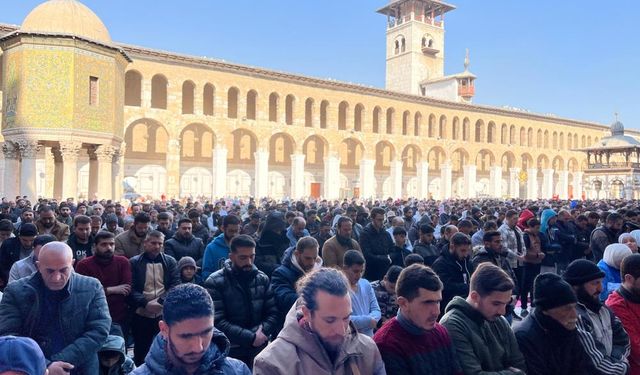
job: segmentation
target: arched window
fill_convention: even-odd
[[[246,108],[246,118],[249,120],[256,120],[257,106],[257,93],[255,90],[251,90],[247,93]]]
[[[182,114],[194,114],[194,106],[195,84],[191,81],[184,81],[182,88]]]
[[[364,111],[364,107],[362,104],[358,104],[355,106],[354,113],[354,129],[357,133],[362,131],[362,126]]]
[[[375,107],[373,111],[372,121],[373,133],[380,133],[380,116],[381,110],[379,107]]]
[[[346,130],[347,128],[347,118],[348,104],[345,100],[339,103],[338,128],[340,130]]]
[[[156,135],[155,152],[158,153],[166,153],[167,151],[168,139],[168,134],[165,128],[163,127],[158,127],[156,131]]]
[[[420,112],[416,112],[414,116],[414,137],[415,135],[417,137],[422,136],[422,128],[421,121],[422,117]]]
[[[470,120],[467,118],[466,117],[463,121],[462,134],[464,142],[465,141],[470,141]]]
[[[206,116],[213,116],[214,114],[215,89],[213,85],[208,83],[204,86],[203,95],[203,114]]]
[[[140,107],[142,100],[142,76],[139,72],[132,70],[126,72],[125,77],[125,105],[130,106],[135,106]]]
[[[321,102],[320,113],[320,126],[322,129],[326,129],[327,127],[328,111],[329,103],[326,99]]]
[[[314,102],[312,98],[308,98],[305,102],[305,127],[313,127],[313,110]]]
[[[386,114],[386,133],[389,134],[393,134],[394,121],[393,117],[394,117],[395,112],[393,108],[388,108]]]
[[[167,109],[167,90],[168,84],[167,80],[164,76],[160,75],[155,75],[152,79],[152,88],[151,107],[158,109]]]
[[[428,126],[428,137],[431,138],[435,138],[436,134],[436,119],[435,115],[431,114],[429,117]]]
[[[132,133],[132,139],[136,141],[132,143],[131,148],[133,152],[147,152],[148,142],[148,138],[149,138],[147,125],[143,123],[135,124]]]
[[[227,107],[227,117],[230,118],[234,118],[234,119],[238,117],[238,105],[239,91],[237,88],[233,87],[228,90]]]
[[[446,117],[443,115],[442,115],[439,120],[439,134],[438,136],[442,139],[446,139],[447,137],[446,127],[447,121]]]
[[[402,125],[402,135],[408,135],[408,130],[410,118],[410,114],[409,111],[405,111],[403,114]]]
[[[508,128],[507,124],[502,124],[501,129],[501,144],[507,144],[508,136]]]
[[[457,140],[460,138],[459,119],[458,117],[454,117],[453,119],[452,128],[452,138],[453,140]]]
[[[404,36],[401,40],[401,52],[405,52],[406,50],[406,42]]]
[[[278,116],[279,98],[278,94],[274,92],[270,94],[269,99],[269,121],[273,122],[277,122],[278,120]]]
[[[293,95],[287,95],[285,105],[285,110],[286,124],[289,125],[293,125],[294,121],[294,109],[295,99]]]

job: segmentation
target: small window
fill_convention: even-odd
[[[91,76],[90,78],[89,99],[89,105],[92,106],[96,106],[98,105],[99,93],[99,79],[96,77]]]

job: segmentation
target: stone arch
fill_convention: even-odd
[[[553,159],[552,168],[556,171],[565,170],[565,166],[564,161],[562,157],[558,155]]]
[[[235,169],[227,172],[227,190],[228,194],[235,196],[243,197],[247,197],[252,195],[252,179],[250,174],[243,170],[239,169]]]
[[[517,144],[516,139],[516,129],[515,125],[512,124],[509,129],[509,144],[511,145],[515,145]]]
[[[501,160],[501,166],[503,171],[508,173],[510,169],[516,167],[515,161],[516,161],[515,157],[513,153],[509,151],[507,151],[502,155]]]
[[[395,108],[391,107],[387,109],[386,114],[386,134],[394,134],[394,124]]]
[[[559,135],[559,142],[558,146],[560,150],[563,150],[565,147],[565,139],[564,132],[560,132]]]
[[[125,158],[130,159],[142,159],[163,161],[162,166],[166,157],[168,140],[168,133],[166,128],[159,122],[155,120],[146,118],[142,118],[131,123],[125,130],[125,141],[126,145],[125,154]]]
[[[181,157],[180,161],[188,161],[211,162],[212,156],[212,151],[215,144],[215,136],[212,130],[206,125],[199,123],[192,123],[183,128],[180,134],[180,144],[181,148],[180,153]]]
[[[527,169],[534,168],[535,166],[533,162],[533,158],[530,154],[526,153],[522,153],[520,157],[520,165],[521,169],[526,171]]]
[[[573,157],[569,159],[567,165],[567,169],[572,173],[578,172],[580,169],[579,163],[576,158],[573,158]]]
[[[363,104],[359,103],[354,107],[354,131],[358,132],[362,132],[363,130],[363,126],[365,109]]]
[[[241,128],[235,130],[231,133],[231,137],[227,137],[228,161],[233,164],[247,164],[252,163],[256,160],[254,155],[257,149],[258,139],[256,135],[250,130]]]
[[[403,112],[402,121],[402,135],[409,135],[410,114],[410,113],[408,110]]]
[[[382,110],[379,106],[375,106],[373,110],[372,115],[372,125],[373,133],[379,134],[380,132],[380,118]]]
[[[527,147],[533,147],[534,145],[534,133],[533,128],[529,127],[527,133]]]
[[[430,114],[428,122],[428,137],[433,138],[437,137],[436,136],[436,117],[434,114]]]
[[[227,118],[237,119],[238,115],[239,89],[236,87],[229,87],[227,94]]]
[[[167,109],[167,101],[168,81],[166,77],[161,74],[157,74],[152,77],[151,84],[151,108],[160,109]]]
[[[269,121],[274,122],[278,122],[279,104],[279,94],[275,92],[272,92],[269,96],[269,104],[268,108],[269,112]]]
[[[469,164],[470,157],[468,152],[463,148],[458,148],[452,152],[451,157],[452,172],[462,172],[464,167]]]
[[[285,123],[288,125],[292,125],[294,124],[295,114],[295,108],[296,99],[294,95],[290,94],[286,96],[285,101]]]
[[[375,169],[380,170],[386,170],[390,169],[391,163],[393,161],[395,161],[396,155],[395,147],[391,143],[387,141],[381,141],[376,144],[375,149],[375,155],[376,159],[375,164]]]
[[[307,98],[305,102],[305,127],[313,127],[313,121],[314,103],[314,99],[312,98]]]
[[[508,127],[506,123],[503,123],[501,126],[501,144],[507,144],[508,142]]]
[[[526,130],[524,127],[520,127],[519,145],[522,146],[527,146],[527,143]]]
[[[441,139],[446,139],[447,137],[447,119],[445,115],[441,115],[439,119],[439,123],[438,136]]]
[[[414,136],[419,137],[423,136],[422,121],[422,116],[420,112],[416,112],[414,116]]]
[[[364,146],[361,141],[353,138],[347,138],[342,141],[339,146],[339,154],[341,162],[341,168],[350,169],[358,169],[363,156],[365,150]]]
[[[214,116],[215,98],[215,86],[210,83],[206,83],[203,89],[203,114],[206,116]]]
[[[537,167],[539,170],[548,169],[549,169],[550,166],[549,159],[545,154],[541,154],[537,159]]]
[[[251,120],[256,120],[258,109],[258,94],[254,89],[247,91],[246,100],[246,119]]]
[[[403,149],[401,158],[403,163],[403,171],[411,172],[415,173],[417,170],[417,165],[421,160],[421,150],[417,145],[413,144],[409,144]]]
[[[142,104],[142,85],[143,77],[141,73],[136,70],[128,70],[125,75],[125,105],[129,106],[133,106],[140,107]]]
[[[545,130],[544,133],[544,143],[543,148],[549,149],[549,134],[548,130]]]
[[[461,138],[460,135],[460,126],[459,122],[460,122],[459,118],[456,116],[453,117],[452,126],[452,139],[454,140],[458,140]]]
[[[496,131],[496,124],[492,121],[491,120],[488,124],[487,129],[487,143],[495,143]]]
[[[442,147],[437,146],[430,149],[427,156],[429,164],[429,170],[435,172],[439,173],[442,165],[446,160],[446,153]]]
[[[348,102],[344,101],[343,101],[339,103],[338,110],[338,130],[347,130],[347,121],[349,106]]]
[[[328,143],[325,138],[318,135],[311,135],[304,141],[303,146],[303,152],[305,156],[305,166],[316,168],[322,168],[324,165],[324,160],[327,154],[328,150]]]
[[[329,103],[326,99],[321,102],[320,109],[320,128],[325,129],[327,128],[328,124],[328,117]]]
[[[465,117],[463,120],[462,133],[462,140],[465,141],[470,141],[470,122],[469,118]]]
[[[544,144],[543,137],[543,133],[541,129],[538,129],[537,134],[536,143],[536,147],[539,148],[543,148]]]
[[[291,166],[291,156],[296,148],[294,140],[292,136],[286,133],[281,132],[272,135],[269,141],[269,166]]]
[[[557,150],[558,148],[558,134],[555,130],[552,134],[552,149]]]
[[[489,172],[491,167],[495,164],[495,156],[491,151],[486,149],[482,149],[477,153],[475,160],[476,167],[478,172]]]
[[[188,80],[183,82],[182,89],[182,114],[194,114],[195,85],[194,81]]]
[[[180,197],[210,197],[212,193],[212,189],[213,175],[210,169],[199,167],[194,167],[187,168],[180,174]]]
[[[475,134],[474,138],[475,142],[483,142],[485,141],[484,136],[485,133],[484,128],[484,121],[480,119],[479,118],[476,122],[475,127]]]

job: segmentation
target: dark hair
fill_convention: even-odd
[[[140,223],[150,223],[151,219],[149,215],[148,214],[144,212],[139,212],[141,213],[136,214],[134,218],[134,225]]]
[[[459,228],[471,228],[473,227],[473,223],[469,220],[465,219],[460,221],[459,222],[457,226]]]
[[[596,219],[600,220],[601,217],[600,216],[597,212],[591,211],[587,215],[589,219]]]
[[[620,268],[620,273],[622,281],[624,282],[624,277],[628,274],[635,278],[640,277],[640,254],[632,254],[626,256],[622,261]]]
[[[78,225],[91,224],[91,218],[85,215],[78,215],[74,217],[73,222],[73,226],[75,227]]]
[[[419,232],[423,234],[435,233],[435,230],[431,225],[427,224],[423,224],[419,226]]]
[[[187,223],[191,225],[192,223],[193,222],[189,219],[187,218],[183,218],[178,221],[178,227],[180,227],[182,223]]]
[[[317,215],[317,210],[313,209],[311,209],[307,211],[306,214],[307,217],[313,215]]]
[[[327,226],[331,227],[331,222],[327,221],[321,221],[320,226],[321,227],[327,227]]]
[[[541,223],[538,219],[534,218],[532,218],[527,221],[527,226],[530,228],[532,228],[536,226],[541,225]],[[586,221],[586,216],[585,219]]]
[[[424,259],[421,255],[416,253],[411,253],[413,254],[409,254],[405,257],[404,262],[405,267],[408,267],[414,264],[424,264]]]
[[[298,283],[298,293],[307,309],[313,312],[318,309],[316,298],[318,292],[323,291],[333,296],[343,297],[348,295],[348,281],[342,272],[332,268],[322,268],[304,276]]]
[[[162,212],[158,214],[157,220],[168,220],[173,218],[173,215],[168,212]]]
[[[402,270],[396,284],[396,293],[398,297],[403,297],[410,301],[411,301],[419,295],[419,289],[422,288],[431,291],[437,291],[442,290],[443,284],[435,272],[430,268],[426,266],[418,264],[414,264]]]
[[[483,242],[490,242],[492,241],[494,237],[500,237],[501,235],[501,233],[497,231],[490,231],[483,234]]]
[[[144,241],[147,241],[152,238],[159,238],[163,240],[165,239],[165,234],[157,230],[150,230],[152,231],[148,231],[145,237]]]
[[[38,212],[40,214],[49,212],[54,211],[51,206],[47,205],[43,205],[39,207]]]
[[[616,213],[611,213],[607,216],[606,221],[607,224],[612,224],[620,220],[623,220],[623,218],[620,214]]]
[[[301,253],[305,250],[310,248],[314,248],[318,249],[319,245],[316,239],[312,237],[308,236],[307,236],[300,238],[297,242],[296,246],[296,250]]]
[[[96,245],[100,243],[101,241],[109,239],[114,239],[115,237],[115,235],[113,233],[103,230],[97,233],[94,238],[94,244]]]
[[[514,210],[508,210],[505,215],[506,218],[509,218],[515,216],[513,215],[518,215],[518,212]]]
[[[36,236],[33,242],[33,246],[34,248],[37,246],[42,246],[48,243],[52,242],[57,241],[57,238],[52,235],[48,234],[44,234]]]
[[[236,215],[227,215],[223,217],[222,222],[222,226],[225,227],[229,225],[238,225],[242,222],[241,221]]]
[[[476,291],[482,298],[494,292],[501,292],[512,291],[514,288],[514,283],[510,276],[502,269],[488,262],[485,262],[480,264],[471,276],[470,285],[470,291]]]
[[[338,220],[336,224],[336,228],[340,228],[343,223],[348,222],[352,223],[353,225],[353,222],[351,218],[346,216],[341,216]]]
[[[0,231],[9,231],[13,232],[15,228],[13,226],[12,222],[8,219],[3,219],[1,220],[0,221]]]
[[[187,214],[187,216],[189,219],[193,219],[200,218],[200,214],[197,209],[190,209]]]
[[[193,319],[210,317],[213,318],[214,314],[214,307],[212,299],[206,289],[196,284],[190,283],[186,283],[177,286],[169,290],[163,304],[163,315],[162,319],[166,324],[170,326],[176,323],[189,319]]]
[[[370,217],[373,218],[377,215],[385,215],[385,210],[382,208],[378,207],[374,207],[370,212]]]
[[[354,265],[364,265],[365,263],[365,259],[360,251],[356,250],[349,250],[344,254],[343,261],[343,265],[346,267],[350,267]]]
[[[575,220],[577,222],[584,222],[588,221],[588,219],[586,215],[585,214],[581,214],[577,216]]]
[[[95,221],[100,221],[98,222],[102,223],[102,217],[98,215],[92,215],[90,218],[92,222]]]
[[[486,221],[483,226],[483,231],[488,231],[495,230],[499,227],[497,227],[497,223],[494,221]]]
[[[406,235],[407,233],[405,228],[403,227],[394,227],[393,230],[393,235]]]
[[[391,283],[396,283],[403,268],[399,266],[395,265],[390,267],[387,271],[385,275],[386,279]]]
[[[248,247],[255,248],[256,244],[254,240],[251,236],[243,234],[242,234],[233,238],[230,243],[230,250],[235,253],[239,247]]]
[[[460,232],[454,233],[450,240],[451,245],[455,246],[466,245],[471,245],[471,240],[468,235],[465,234]]]

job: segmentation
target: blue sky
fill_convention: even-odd
[[[640,1],[603,2],[483,0],[451,1],[458,8],[446,15],[446,74],[462,71],[465,47],[471,50],[471,71],[477,75],[475,103],[480,104],[517,107],[540,113],[610,124],[616,111],[627,128],[640,129],[640,51],[637,47],[637,16],[640,12]],[[153,0],[83,0],[104,21],[115,41],[172,51],[322,78],[329,78],[378,87],[384,87],[385,61],[385,17],[374,11],[385,4],[386,0],[233,0],[229,1],[211,0],[161,1]],[[41,0],[7,1],[2,8],[0,22],[18,24]]]

